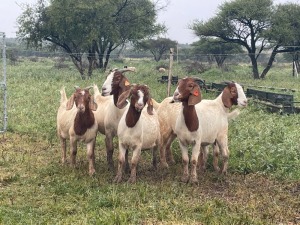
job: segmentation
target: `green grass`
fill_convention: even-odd
[[[151,169],[151,157],[148,151],[143,152],[139,163],[138,180],[134,186],[124,182],[118,185],[112,183],[115,173],[107,171],[106,155],[103,136],[98,134],[96,150],[96,174],[93,178],[88,175],[88,164],[84,145],[79,143],[77,167],[72,169],[69,165],[61,165],[60,161],[61,155],[59,143],[56,134],[56,112],[59,105],[59,89],[65,85],[68,96],[74,91],[73,85],[86,86],[96,83],[100,87],[104,80],[104,74],[96,70],[91,80],[81,80],[75,69],[53,69],[54,63],[49,60],[41,62],[24,61],[16,66],[7,68],[8,78],[8,131],[0,136],[0,224],[290,224],[300,223],[300,141],[300,115],[284,115],[268,113],[263,107],[255,104],[250,100],[249,105],[236,120],[230,123],[229,132],[229,141],[230,155],[228,175],[222,176],[213,172],[211,155],[209,159],[208,171],[199,175],[199,185],[184,184],[179,181],[182,171],[180,150],[176,140],[173,144],[174,157],[177,163],[166,170],[159,170],[154,173]],[[298,89],[294,94],[296,100],[300,101],[299,90],[300,80],[289,76],[290,69],[276,66],[264,80],[257,81],[250,79],[251,69],[239,66],[226,73],[213,69],[203,74],[191,74],[191,76],[199,76],[209,82],[217,82],[225,80],[235,80],[243,84]],[[137,67],[137,73],[127,73],[130,83],[145,83],[150,86],[152,95],[159,102],[166,96],[166,85],[158,83],[156,78],[162,75],[157,73],[153,62],[141,61],[129,61],[127,65]],[[175,65],[174,73],[180,77],[187,76],[180,65]],[[203,93],[204,98],[215,98],[213,93]],[[114,156],[116,163],[118,151],[116,149]],[[111,67],[122,65],[112,63]],[[176,88],[172,86],[171,93]]]

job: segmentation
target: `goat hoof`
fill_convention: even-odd
[[[115,183],[120,183],[122,181],[122,177],[117,175],[113,181]]]
[[[136,183],[136,177],[130,177],[128,181],[128,183],[132,184]]]
[[[171,165],[175,165],[176,163],[174,159],[170,160],[169,161],[170,166]]]
[[[225,170],[226,171],[222,170],[221,173],[221,175],[225,175],[223,176],[227,175],[227,171]]]
[[[215,170],[215,172],[220,173],[221,173],[221,171],[219,167],[216,167]]]
[[[190,180],[190,183],[193,184],[197,185],[198,183],[198,179],[196,177],[192,177]]]
[[[168,163],[166,162],[162,162],[161,164],[160,162],[160,167],[163,169],[168,169],[169,167]]]
[[[90,177],[91,176],[95,175],[95,169],[91,169],[89,172]]]
[[[187,175],[183,175],[181,178],[181,182],[186,183],[188,183],[189,179],[189,176]]]

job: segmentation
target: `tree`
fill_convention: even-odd
[[[154,60],[157,62],[160,61],[160,60],[163,55],[164,54],[170,50],[170,48],[175,48],[177,44],[177,42],[166,38],[160,38],[156,39],[150,39],[141,41],[137,43],[136,44],[136,48],[141,50],[150,51],[153,56],[154,56]]]
[[[231,43],[225,42],[218,38],[217,39],[213,38],[201,38],[199,41],[192,43],[193,49],[194,54],[203,54],[208,55],[215,60],[219,68],[222,68],[224,62],[229,55],[230,54],[239,53],[243,52],[241,46],[234,43]]]
[[[290,3],[276,7],[273,6],[273,0],[254,0],[250,1],[246,0],[234,0],[236,1],[226,2],[219,7],[219,11],[216,16],[210,19],[206,22],[202,21],[195,21],[190,27],[198,37],[217,37],[229,43],[235,43],[240,45],[246,49],[251,60],[253,76],[256,79],[264,78],[271,67],[277,53],[283,51],[289,50],[283,46],[285,42],[275,35],[280,33],[280,37],[286,35],[281,31],[285,30],[285,26],[290,28],[293,23],[300,13],[299,6],[294,11],[288,10],[286,6],[295,5]],[[264,68],[261,74],[259,72],[257,60],[263,51],[272,51],[268,61],[268,65]],[[294,38],[298,38],[295,31],[290,30],[286,33],[291,34]],[[279,21],[284,21],[284,23],[280,23]],[[288,13],[290,16],[286,17]],[[296,26],[299,30],[298,24]]]
[[[289,4],[281,4],[277,6],[276,11],[273,16],[272,22],[273,26],[272,27],[267,34],[270,40],[274,40],[280,45],[275,53],[288,53],[293,56],[293,63],[295,63],[295,67],[293,69],[297,68],[297,71],[299,71],[300,65],[299,61],[300,41],[300,17],[295,15],[300,15],[300,5],[291,3]],[[293,75],[296,73],[293,71]]]
[[[90,77],[98,57],[98,67],[106,69],[111,53],[117,47],[127,42],[135,42],[136,40],[158,34],[164,30],[163,25],[155,24],[156,15],[159,9],[153,1],[145,0],[105,0],[101,1],[95,0],[89,0],[89,5],[83,0],[51,0],[49,5],[46,4],[46,0],[39,0],[35,6],[26,5],[25,10],[18,20],[19,26],[18,37],[26,41],[29,46],[40,47],[47,44],[54,48],[59,48],[68,53],[83,79]],[[90,64],[86,73],[83,63],[83,57],[85,53]],[[105,56],[105,63],[103,61]]]

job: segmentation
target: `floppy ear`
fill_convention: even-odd
[[[147,111],[149,115],[153,115],[153,103],[152,98],[148,98],[150,99],[147,101],[148,106],[147,107]]]
[[[89,101],[89,106],[91,110],[96,111],[97,109],[97,105],[94,100],[94,96],[91,96],[90,103]]]
[[[191,95],[189,97],[188,101],[188,105],[191,106],[191,105],[195,105],[200,102],[201,102],[202,98],[200,88],[198,85],[195,85],[191,92],[190,91]]]
[[[125,76],[121,79],[123,80],[119,83],[121,84],[119,85],[122,91],[122,92],[126,91],[131,88],[130,83],[126,77]]]
[[[121,109],[125,107],[127,104],[126,100],[128,100],[126,99],[130,96],[131,90],[132,89],[128,89],[128,90],[122,93],[119,97],[117,103],[117,107]]]
[[[222,99],[223,103],[226,108],[231,108],[231,107],[233,104],[231,99],[232,97],[230,90],[230,88],[229,87],[225,87],[222,94]]]
[[[67,100],[66,108],[67,110],[71,110],[74,104],[74,94],[72,94],[72,95],[68,101]]]

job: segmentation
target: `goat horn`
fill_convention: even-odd
[[[89,89],[93,88],[93,86],[89,86],[85,88],[85,90],[89,90]]]
[[[131,67],[128,67],[120,70],[117,70],[121,72],[121,73],[130,71],[131,72],[135,72],[136,71],[135,68]]]
[[[80,88],[80,87],[76,85],[74,86],[75,90],[81,89]]]

